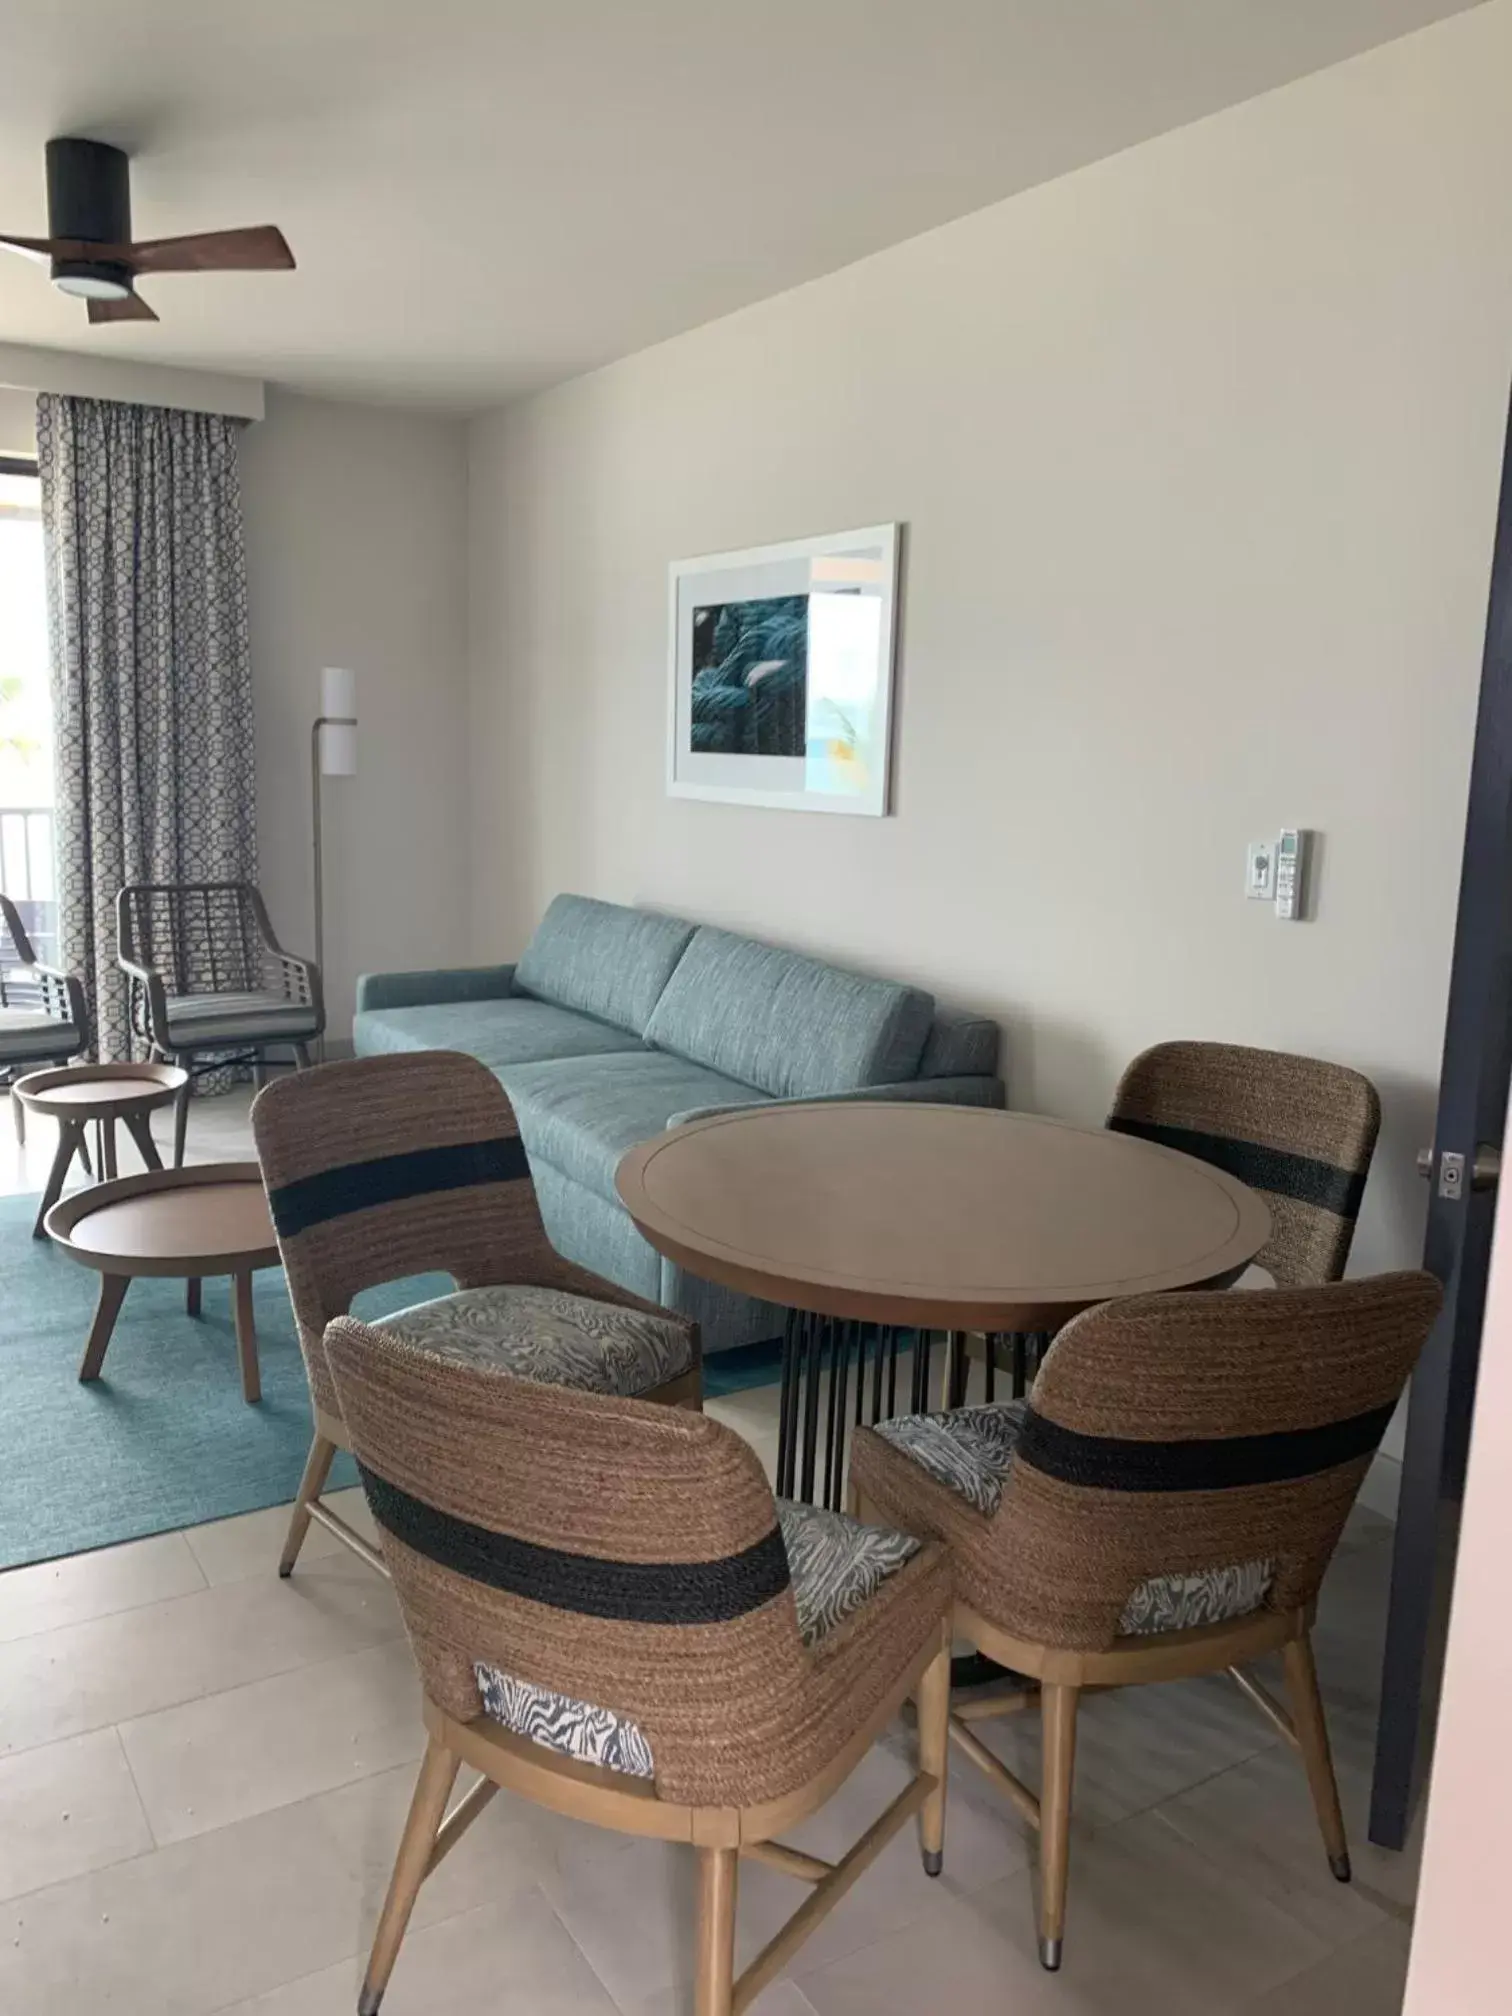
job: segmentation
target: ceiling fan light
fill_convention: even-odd
[[[131,292],[130,286],[112,277],[97,273],[77,272],[56,275],[53,282],[61,292],[83,299],[118,300],[127,298]]]

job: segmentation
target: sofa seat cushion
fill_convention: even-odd
[[[515,969],[515,988],[523,993],[590,1016],[640,1037],[695,928],[681,919],[568,894],[555,897]]]
[[[444,1003],[360,1012],[354,1022],[354,1041],[359,1054],[442,1049],[465,1052],[499,1074],[515,1064],[626,1051],[641,1052],[637,1037],[592,1018],[542,1001],[513,996],[494,1000]]]
[[[787,1556],[799,1630],[805,1645],[813,1647],[866,1602],[918,1550],[919,1541],[907,1535],[862,1523],[844,1514],[804,1504],[778,1501],[779,1523]],[[644,1730],[629,1716],[507,1674],[480,1661],[473,1667],[486,1714],[511,1732],[575,1760],[645,1779],[654,1778],[656,1763]]]
[[[432,1355],[542,1383],[627,1398],[646,1393],[686,1373],[692,1365],[689,1338],[684,1326],[643,1311],[538,1286],[506,1285],[457,1291],[388,1315],[375,1326]]]
[[[615,1202],[614,1174],[620,1160],[631,1147],[664,1131],[670,1117],[698,1106],[762,1103],[763,1096],[751,1088],[665,1053],[638,1049],[630,1053],[524,1065],[502,1073],[531,1162],[543,1162],[602,1197]]]
[[[0,1007],[0,1065],[65,1057],[81,1047],[81,1038],[74,1024],[65,1020],[51,1018],[35,1007]]]
[[[779,1097],[808,1097],[904,1081],[914,1078],[933,1019],[933,997],[904,985],[848,972],[801,955],[703,926],[694,935],[646,1027],[646,1039],[662,1049]]]
[[[1029,1402],[1014,1401],[897,1418],[877,1423],[873,1431],[934,1481],[959,1494],[987,1517],[998,1512]],[[1148,1577],[1131,1589],[1118,1624],[1121,1635],[1149,1635],[1227,1622],[1262,1607],[1274,1578],[1274,1564],[1268,1560],[1252,1560],[1189,1572],[1175,1572]]]
[[[912,1536],[862,1522],[845,1514],[800,1502],[778,1501],[779,1520],[790,1571],[800,1633],[806,1646],[815,1644],[876,1593],[884,1581],[908,1561],[921,1544]]]

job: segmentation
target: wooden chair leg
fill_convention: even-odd
[[[1285,1645],[1282,1656],[1292,1717],[1331,1871],[1339,1882],[1349,1882],[1352,1874],[1348,1845],[1310,1637],[1305,1635]]]
[[[130,1276],[102,1274],[96,1312],[87,1341],[78,1376],[80,1382],[88,1382],[98,1378],[119,1311],[130,1283]]]
[[[336,1443],[318,1433],[313,1438],[298,1490],[278,1570],[279,1576],[286,1580],[291,1574],[310,1524],[310,1504],[319,1498],[325,1486],[336,1450]]]
[[[951,1681],[951,1641],[948,1627],[943,1634],[939,1652],[921,1677],[916,1697],[919,1771],[937,1779],[937,1788],[930,1793],[920,1811],[920,1844],[925,1874],[935,1878],[942,1872],[946,1805]]]
[[[113,1117],[106,1116],[101,1119],[99,1126],[102,1174],[105,1180],[115,1180],[118,1176],[117,1146],[115,1121]]]
[[[695,2016],[733,2016],[734,1964],[738,1861],[737,1848],[699,1848],[698,1853],[698,1901]]]
[[[1039,1953],[1042,1965],[1051,1972],[1061,1965],[1069,1868],[1070,1829],[1079,1689],[1067,1685],[1047,1684],[1042,1687],[1043,1777],[1041,1792],[1041,1892]]]
[[[184,1165],[186,1147],[190,1097],[192,1089],[192,1076],[188,1078],[176,1097],[174,1107],[174,1147],[173,1166],[178,1169]]]
[[[200,1317],[202,1313],[202,1279],[195,1277],[189,1279],[186,1284],[186,1313],[192,1317]]]
[[[425,1875],[460,1764],[460,1758],[432,1735],[427,1746],[372,1947],[358,2005],[359,2016],[377,2016],[419,1889]]]

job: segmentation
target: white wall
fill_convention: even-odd
[[[1004,1019],[1012,1104],[1090,1120],[1102,1116],[1120,1064],[1149,1041],[1188,1034],[1296,1048],[1358,1064],[1382,1087],[1388,1120],[1356,1255],[1364,1269],[1417,1258],[1422,1202],[1412,1154],[1430,1133],[1512,343],[1512,4],[1498,3],[1114,158],[475,424],[470,453],[473,951],[512,953],[556,889],[657,903],[912,979]],[[669,801],[664,795],[665,569],[671,558],[895,518],[909,526],[894,819],[876,822]],[[1289,823],[1325,834],[1317,921],[1286,927],[1242,896],[1245,842]]]
[[[261,878],[276,930],[292,950],[313,949],[309,740],[324,663],[353,666],[359,679],[359,775],[326,783],[326,986],[332,1036],[349,1034],[355,975],[362,970],[452,963],[467,949],[467,837],[461,801],[465,778],[465,441],[459,422],[430,416],[298,397],[269,387],[266,419],[246,429],[242,448],[257,749]]]

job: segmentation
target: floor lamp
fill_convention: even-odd
[[[322,783],[323,776],[352,776],[357,768],[357,717],[355,673],[350,668],[324,667],[321,673],[320,711],[311,730],[311,760],[315,963],[324,986],[325,978],[323,910]],[[319,1047],[324,1058],[324,1037]]]

